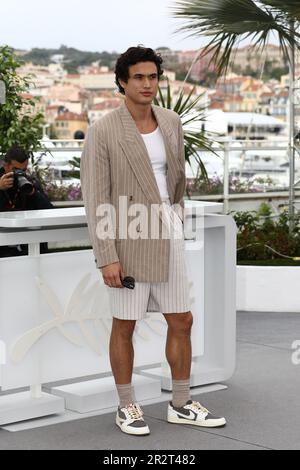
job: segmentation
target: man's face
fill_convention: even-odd
[[[5,163],[4,166],[5,172],[8,173],[14,170],[15,169],[19,169],[25,171],[27,170],[29,160],[28,159],[23,162],[23,163],[13,160],[9,163]]]
[[[158,73],[156,64],[152,62],[141,62],[129,67],[129,76],[128,83],[124,82],[120,80],[120,85],[124,88],[126,97],[136,104],[147,105],[151,104],[158,91]]]

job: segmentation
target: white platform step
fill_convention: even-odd
[[[46,416],[65,412],[65,404],[63,398],[45,393],[44,392],[40,398],[32,398],[30,390],[27,392],[23,392],[4,395],[0,396],[0,425],[4,425]]]
[[[191,376],[190,379],[190,387],[197,387],[201,386],[201,388],[208,384],[209,390],[207,391],[211,391],[211,387],[215,386],[214,390],[220,390],[225,389],[228,387],[222,384],[218,384],[211,380],[212,385],[210,385],[210,378],[211,374],[215,374],[216,378],[218,375],[222,377],[222,370],[212,369],[207,371],[202,369],[201,372],[197,372],[197,369],[192,362]],[[143,370],[143,369],[138,372],[142,376],[150,378],[160,381],[162,390],[167,391],[172,391],[172,380],[170,368],[163,367],[153,368]]]
[[[50,392],[54,395],[65,398],[65,405],[66,409],[82,413],[88,413],[94,411],[118,406],[119,400],[113,377],[106,377],[100,379],[92,380],[56,387],[51,387]],[[132,382],[135,389],[135,393],[137,401],[141,401],[156,398],[161,396],[161,383],[159,379],[151,378],[134,374]]]

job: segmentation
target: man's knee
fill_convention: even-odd
[[[114,317],[113,319],[112,332],[113,332],[123,339],[131,339],[133,335],[135,327],[136,321],[137,320],[122,320]]]
[[[167,321],[169,329],[171,329],[173,333],[178,334],[182,334],[186,335],[191,333],[191,331],[193,323],[193,316],[191,312],[189,311],[190,312],[174,314],[166,315],[165,316],[165,317]]]

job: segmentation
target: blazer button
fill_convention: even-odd
[[[129,199],[131,202],[133,200],[133,196],[130,196]]]

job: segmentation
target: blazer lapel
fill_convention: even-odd
[[[149,201],[154,204],[161,204],[161,198],[147,150],[142,137],[124,101],[119,110],[124,129],[125,139],[119,141],[128,160],[143,191]],[[180,170],[180,164],[175,153],[176,143],[176,138],[168,120],[164,116],[163,110],[153,104],[152,109],[163,136],[167,155],[167,186],[171,202],[173,204],[176,184],[178,176],[178,170]]]
[[[145,145],[142,137],[124,101],[119,109],[125,133],[125,140],[121,140],[120,143],[129,162],[142,189],[148,200],[155,204],[160,204],[161,200],[158,187],[156,181],[152,168],[151,162]]]

